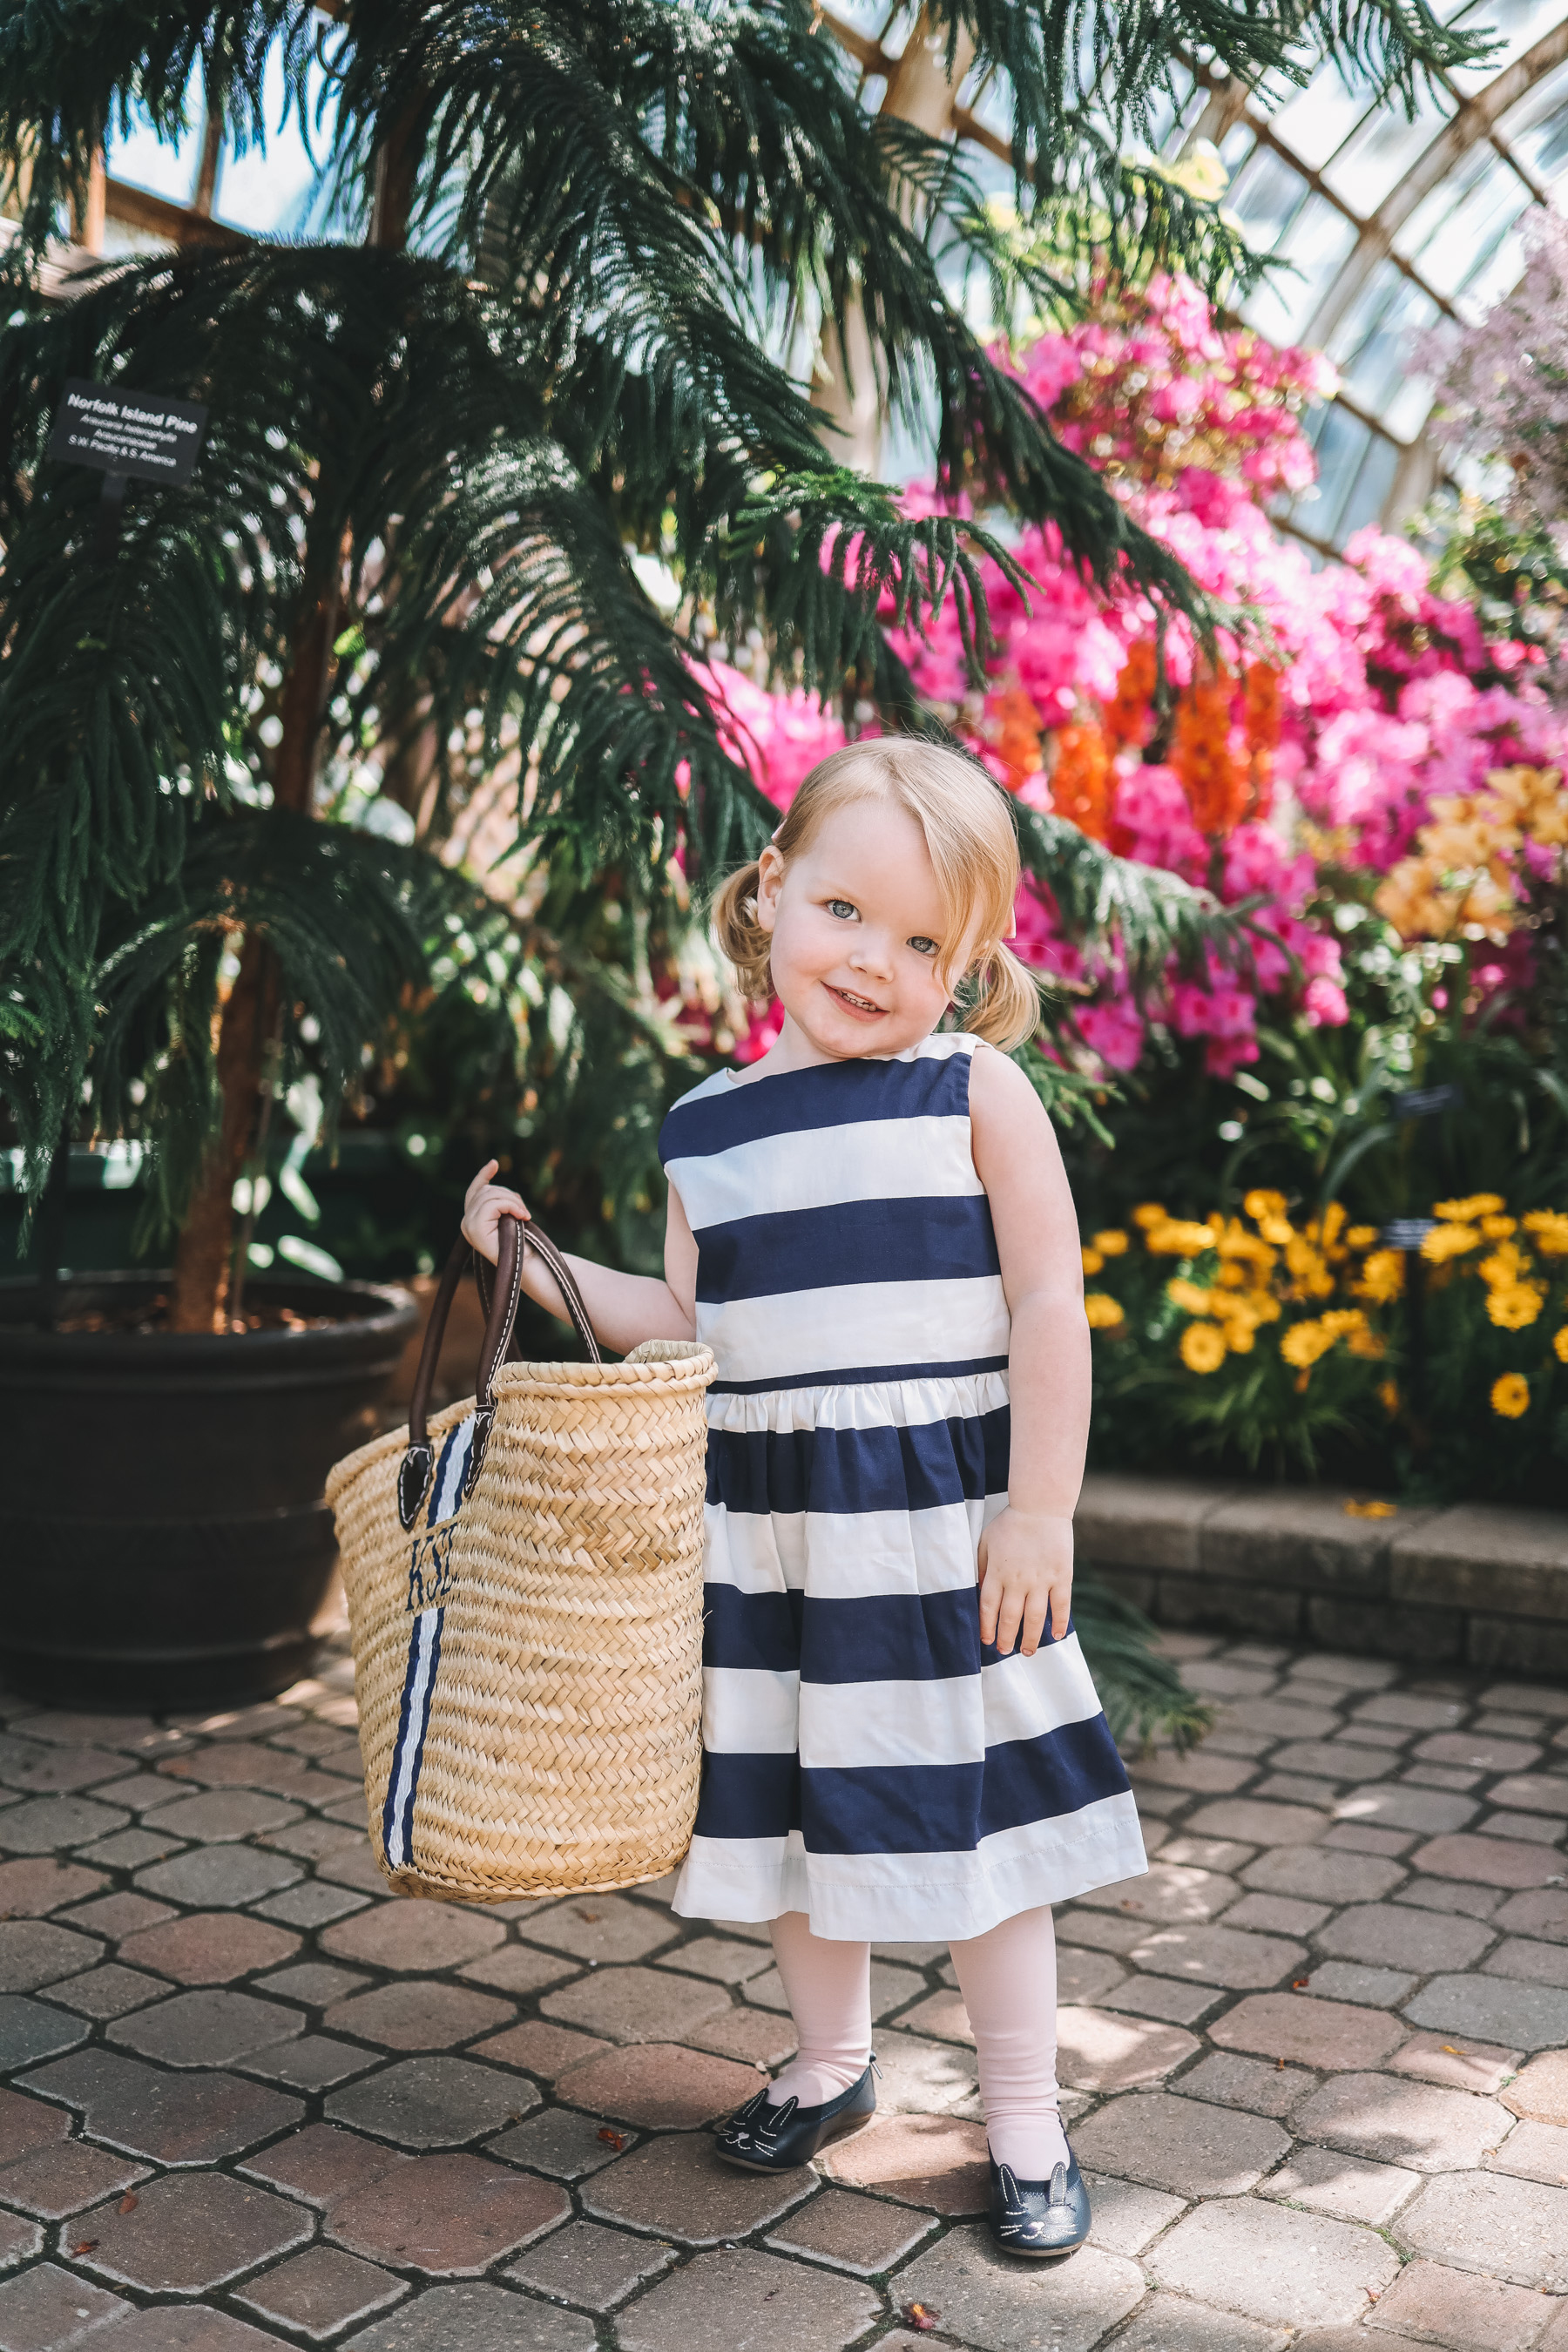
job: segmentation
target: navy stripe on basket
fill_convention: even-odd
[[[980,1500],[1007,1490],[1010,1452],[1010,1411],[1005,1404],[985,1414],[948,1418],[921,1424],[770,1432],[710,1430],[707,1455],[707,1500],[732,1514],[764,1515],[809,1511],[837,1515],[931,1509]]]
[[[778,1074],[745,1085],[731,1081],[673,1108],[661,1129],[658,1148],[661,1162],[706,1157],[771,1136],[879,1119],[968,1116],[971,1055],[962,1052],[905,1062],[868,1059]]]
[[[798,1673],[805,1683],[826,1685],[951,1679],[976,1675],[984,1665],[1000,1663],[1004,1654],[980,1638],[978,1592],[974,1586],[941,1592],[826,1599],[793,1589],[748,1594],[727,1583],[710,1583],[704,1586],[703,1665],[728,1670]],[[1047,1647],[1058,1639],[1048,1621],[1043,1642]]]
[[[383,1820],[384,1847],[390,1868],[407,1868],[411,1858],[412,1821],[440,1652],[444,1608],[423,1612],[413,1618],[409,1653]]]
[[[713,1381],[710,1385],[709,1396],[763,1394],[778,1391],[864,1384],[890,1384],[927,1379],[957,1379],[1008,1370],[1009,1358],[1005,1354],[944,1362],[910,1362],[811,1370],[795,1374],[777,1374],[745,1381]]]
[[[824,1770],[802,1769],[795,1755],[723,1755],[721,1769],[704,1771],[695,1834],[729,1841],[779,1836],[798,1826],[808,1852],[842,1853],[971,1853],[987,1835],[1072,1813],[1128,1789],[1127,1775],[1101,1715],[1037,1738],[988,1748],[984,1764],[914,1765]]]
[[[978,1279],[999,1275],[999,1260],[987,1198],[982,1192],[884,1201],[876,1199],[844,1201],[816,1208],[756,1214],[695,1230],[699,1256],[695,1297],[711,1304],[855,1285]]]

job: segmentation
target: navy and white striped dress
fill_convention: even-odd
[[[978,1534],[1007,1501],[1009,1322],[988,1202],[973,1166],[967,1102],[974,1038],[945,1034],[900,1055],[819,1066],[742,1084],[721,1072],[677,1103],[663,1127],[659,1151],[699,1244],[695,1328],[718,1359],[709,1411],[702,1785],[695,1833],[673,1903],[680,1915],[761,1922],[796,1909],[829,1938],[889,1940],[970,1937],[1016,1913],[1120,1880],[1146,1868],[1133,1798],[1073,1631],[1005,1658],[980,1643],[975,1566]]]

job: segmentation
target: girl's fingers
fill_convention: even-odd
[[[1049,1597],[1047,1593],[1042,1592],[1037,1595],[1032,1593],[1024,1612],[1022,1631],[1022,1648],[1025,1655],[1031,1656],[1037,1651],[1046,1627]]]

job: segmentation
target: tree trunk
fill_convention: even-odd
[[[279,982],[275,960],[258,934],[245,934],[239,971],[223,1012],[216,1062],[223,1108],[219,1134],[210,1149],[176,1246],[169,1326],[178,1331],[224,1329],[234,1241],[233,1192],[253,1144],[267,1049],[277,1021]],[[331,675],[343,572],[349,551],[346,533],[324,576],[306,590],[279,711],[283,730],[273,765],[274,807],[310,814]],[[419,121],[410,113],[398,121],[378,159],[369,244],[398,250],[405,244],[420,152]]]
[[[216,1068],[223,1105],[219,1133],[209,1150],[176,1246],[169,1327],[184,1332],[225,1328],[234,1234],[233,1192],[252,1145],[267,1048],[276,1023],[278,982],[276,962],[260,935],[247,931],[241,949],[240,970],[222,1013]],[[306,609],[279,704],[283,728],[274,768],[273,805],[303,813],[310,810],[337,627],[342,564],[340,555],[331,577]]]

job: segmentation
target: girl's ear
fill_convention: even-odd
[[[754,900],[758,928],[770,936],[775,926],[778,900],[784,875],[784,860],[775,845],[771,843],[761,851],[758,865],[758,878]]]

